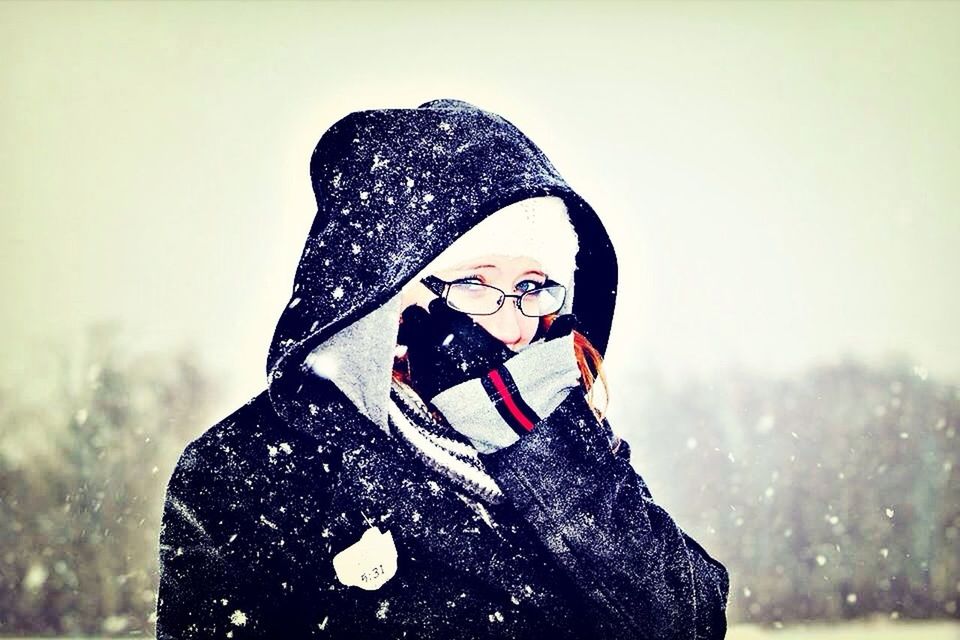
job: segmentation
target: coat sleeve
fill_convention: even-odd
[[[725,610],[729,587],[727,570],[679,528],[663,508],[654,503],[645,483],[629,464],[629,447],[624,440],[611,452],[609,424],[599,425],[580,389],[573,389],[559,407],[513,445],[482,457],[511,503],[538,534],[547,549],[594,605],[603,628],[616,630],[617,637],[704,640],[724,637],[726,630]]]

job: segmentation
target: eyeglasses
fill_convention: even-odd
[[[420,281],[433,293],[442,298],[449,307],[470,315],[492,315],[500,309],[507,298],[513,298],[517,307],[523,315],[530,317],[542,317],[559,311],[565,299],[566,288],[558,283],[547,279],[541,286],[521,294],[509,294],[496,287],[475,282],[447,282],[435,276],[427,276]]]

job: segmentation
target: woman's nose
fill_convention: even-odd
[[[481,316],[485,321],[482,326],[493,336],[511,348],[522,339],[522,315],[512,299],[508,299],[497,312],[488,316]]]

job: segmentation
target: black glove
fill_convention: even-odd
[[[411,381],[415,389],[426,399],[431,399],[444,390],[470,379],[482,376],[516,354],[467,315],[451,308],[438,297],[429,304],[428,311],[417,305],[409,307],[403,312],[397,342],[401,345],[406,345]]]
[[[551,324],[549,330],[543,331],[543,323],[541,323],[539,328],[532,341],[533,343],[542,337],[544,342],[553,340],[567,335],[573,331],[578,321],[573,313],[558,316]]]
[[[534,429],[535,425],[552,413],[575,387],[580,386],[581,374],[576,356],[572,332],[575,322],[573,315],[564,315],[555,319],[543,339],[530,344],[495,370],[445,390],[429,400],[456,431],[467,437],[480,453],[490,453],[509,446]]]

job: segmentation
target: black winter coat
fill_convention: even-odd
[[[506,120],[462,102],[443,100],[408,109],[356,112],[335,124],[319,141],[310,165],[319,208],[298,268],[291,300],[279,320],[268,358],[268,388],[187,446],[169,482],[161,532],[157,635],[161,640],[176,638],[723,638],[728,574],[657,505],[629,461],[629,446],[623,441],[613,453],[610,424],[598,425],[579,389],[516,444],[483,457],[484,464],[507,498],[498,505],[485,504],[459,490],[376,423],[374,412],[346,395],[337,380],[320,378],[303,364],[309,353],[392,300],[407,281],[454,240],[492,212],[529,196],[552,195],[563,197],[580,240],[573,307],[582,331],[602,353],[607,345],[616,291],[616,260],[609,238],[591,207],[569,188],[539,149]],[[344,585],[336,576],[332,559],[373,527],[391,534],[397,557],[397,573],[373,590]],[[382,339],[391,349],[395,333]]]

